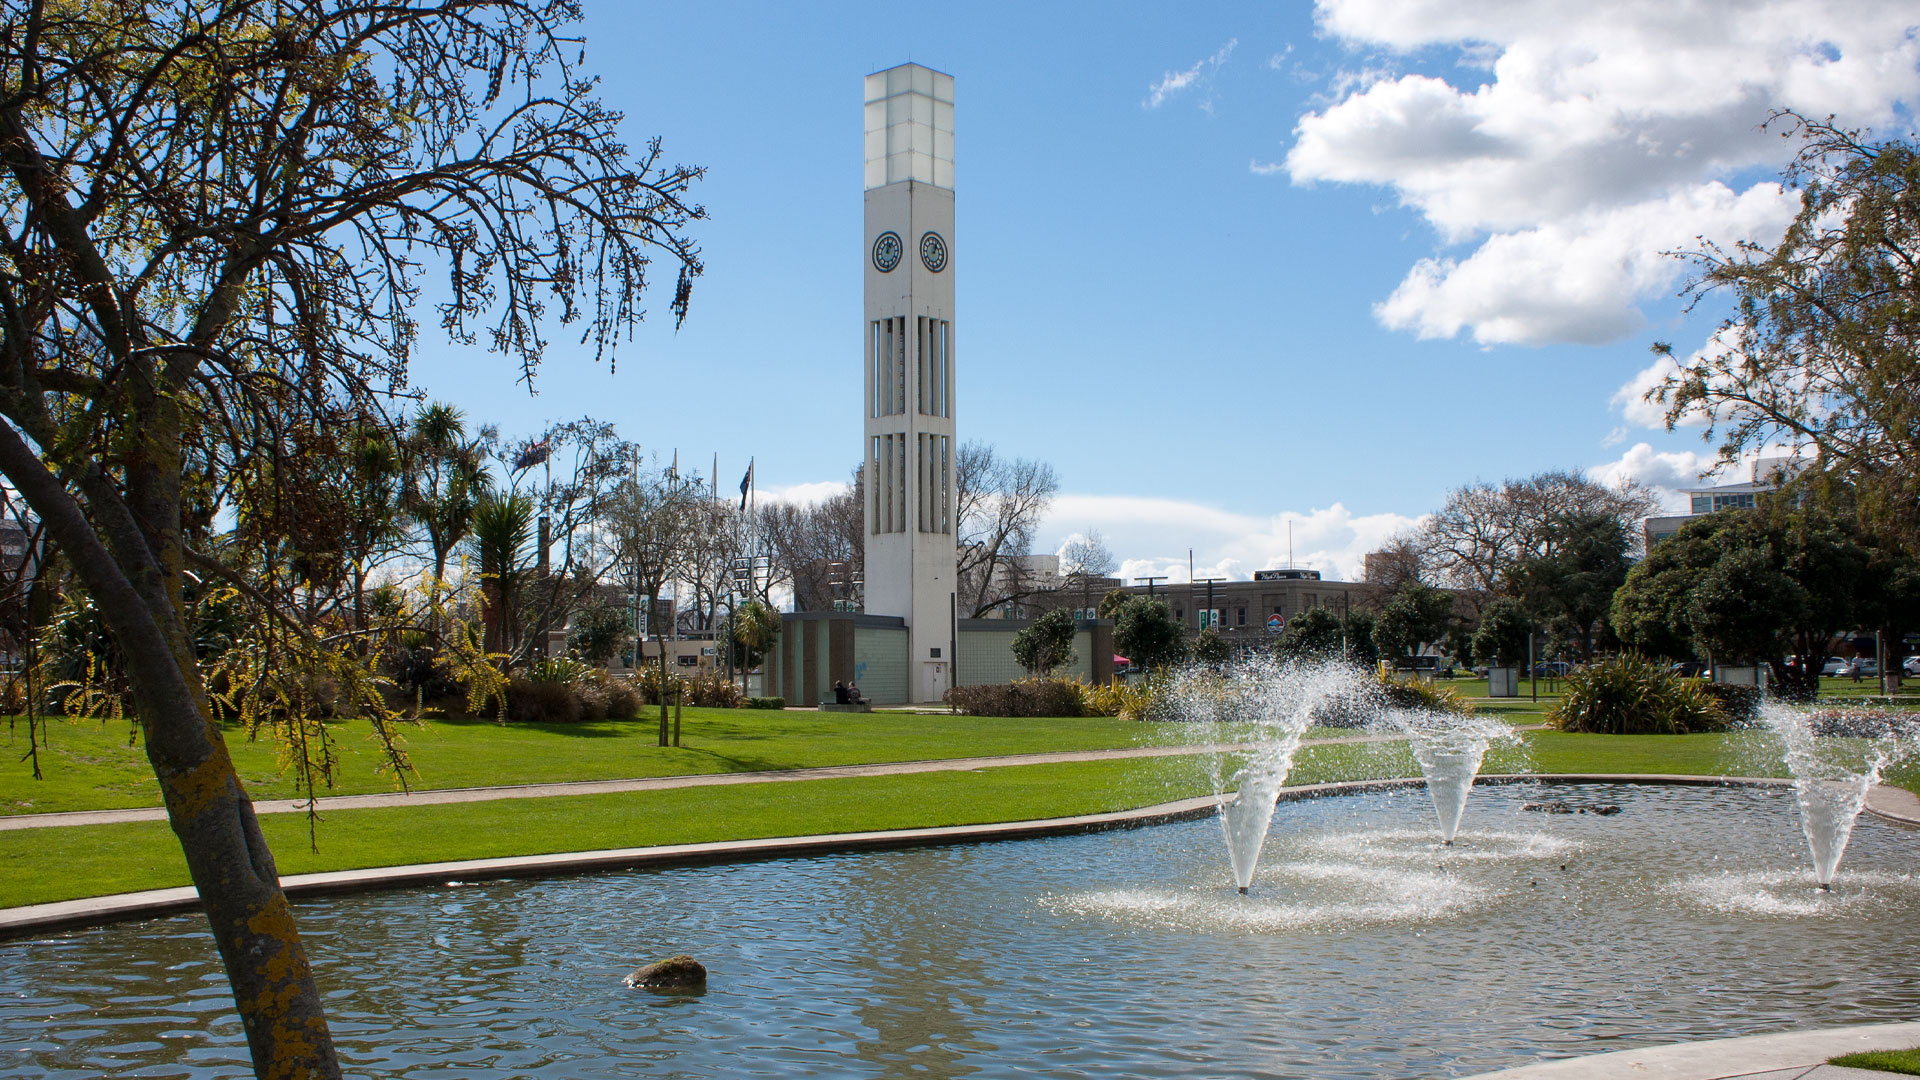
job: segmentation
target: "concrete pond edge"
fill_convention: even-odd
[[[1817,1068],[1835,1056],[1866,1051],[1908,1049],[1920,1045],[1920,1022],[1897,1022],[1834,1028],[1800,1030],[1761,1035],[1668,1044],[1544,1062],[1472,1077],[1465,1080],[1611,1080],[1622,1076],[1652,1080],[1732,1080],[1743,1077],[1772,1080],[1809,1075],[1814,1080],[1824,1075],[1866,1075],[1891,1077],[1895,1074]]]

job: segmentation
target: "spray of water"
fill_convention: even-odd
[[[1888,768],[1916,749],[1916,728],[1912,720],[1882,712],[1832,709],[1811,710],[1769,701],[1759,709],[1760,720],[1781,744],[1782,755],[1793,778],[1796,797],[1818,884],[1824,891],[1829,889],[1869,790]]]
[[[1497,719],[1443,711],[1390,708],[1382,710],[1371,726],[1405,735],[1425,778],[1435,808],[1443,844],[1452,845],[1473,784],[1489,746],[1517,744],[1520,740],[1507,724]]]
[[[1281,661],[1261,656],[1223,668],[1195,667],[1172,676],[1159,696],[1173,718],[1196,726],[1196,731],[1210,741],[1254,744],[1254,749],[1239,767],[1229,771],[1224,754],[1214,760],[1214,786],[1235,882],[1242,893],[1250,886],[1278,799],[1306,730],[1318,723],[1353,723],[1372,693],[1372,680],[1363,669],[1340,663]]]

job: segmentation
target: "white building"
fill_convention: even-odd
[[[947,688],[955,646],[956,495],[953,474],[956,451],[954,393],[954,97],[952,76],[908,63],[868,76],[865,81],[865,314],[862,350],[865,385],[864,457],[866,474],[865,611],[870,615],[899,617],[906,622],[908,700],[938,703]]]

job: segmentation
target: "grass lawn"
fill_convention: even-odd
[[[833,714],[763,710],[686,709],[680,748],[657,747],[657,719],[571,724],[497,724],[488,720],[438,720],[404,731],[406,748],[418,773],[408,781],[415,790],[749,771],[1038,752],[1117,748],[1179,737],[1162,726],[1107,718],[1003,719],[931,714]],[[132,743],[130,725],[56,719],[49,723],[48,746],[41,749],[42,781],[31,777],[24,720],[14,718],[0,737],[7,758],[0,765],[0,814],[159,806],[158,790],[142,748]],[[398,789],[391,775],[375,772],[380,760],[368,724],[356,720],[331,726],[341,759],[331,794],[383,793]],[[298,797],[290,776],[282,776],[271,739],[250,742],[239,729],[228,728],[225,737],[253,798]]]
[[[1849,1054],[1829,1059],[1829,1063],[1836,1066],[1909,1075],[1920,1075],[1920,1049],[1892,1051],[1873,1051]]]
[[[552,852],[1033,819],[1125,809],[1209,793],[1213,787],[1205,759],[1185,757],[996,768],[954,772],[681,789],[661,791],[333,812],[317,826],[314,851],[303,815],[269,815],[261,817],[282,874]],[[179,845],[164,822],[0,832],[0,907],[188,884]],[[1408,761],[1364,747],[1332,746],[1304,750],[1294,772],[1298,783],[1386,775]]]
[[[314,852],[303,815],[269,815],[261,818],[284,874],[408,863],[620,847],[1028,819],[1131,808],[1212,791],[1211,759],[1198,756],[998,768],[955,772],[332,812],[318,825]],[[163,822],[0,832],[0,907],[187,883],[176,841]],[[1485,766],[1487,772],[1755,772],[1751,767],[1729,768],[1740,754],[1737,736],[1626,737],[1533,732],[1520,747],[1491,751]],[[1418,772],[1405,743],[1305,747],[1288,778],[1292,784],[1411,775]],[[57,876],[36,872],[57,865]]]

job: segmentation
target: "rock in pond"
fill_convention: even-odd
[[[638,988],[679,990],[704,988],[707,977],[707,969],[702,964],[690,956],[682,954],[638,968],[624,979],[628,986]]]

